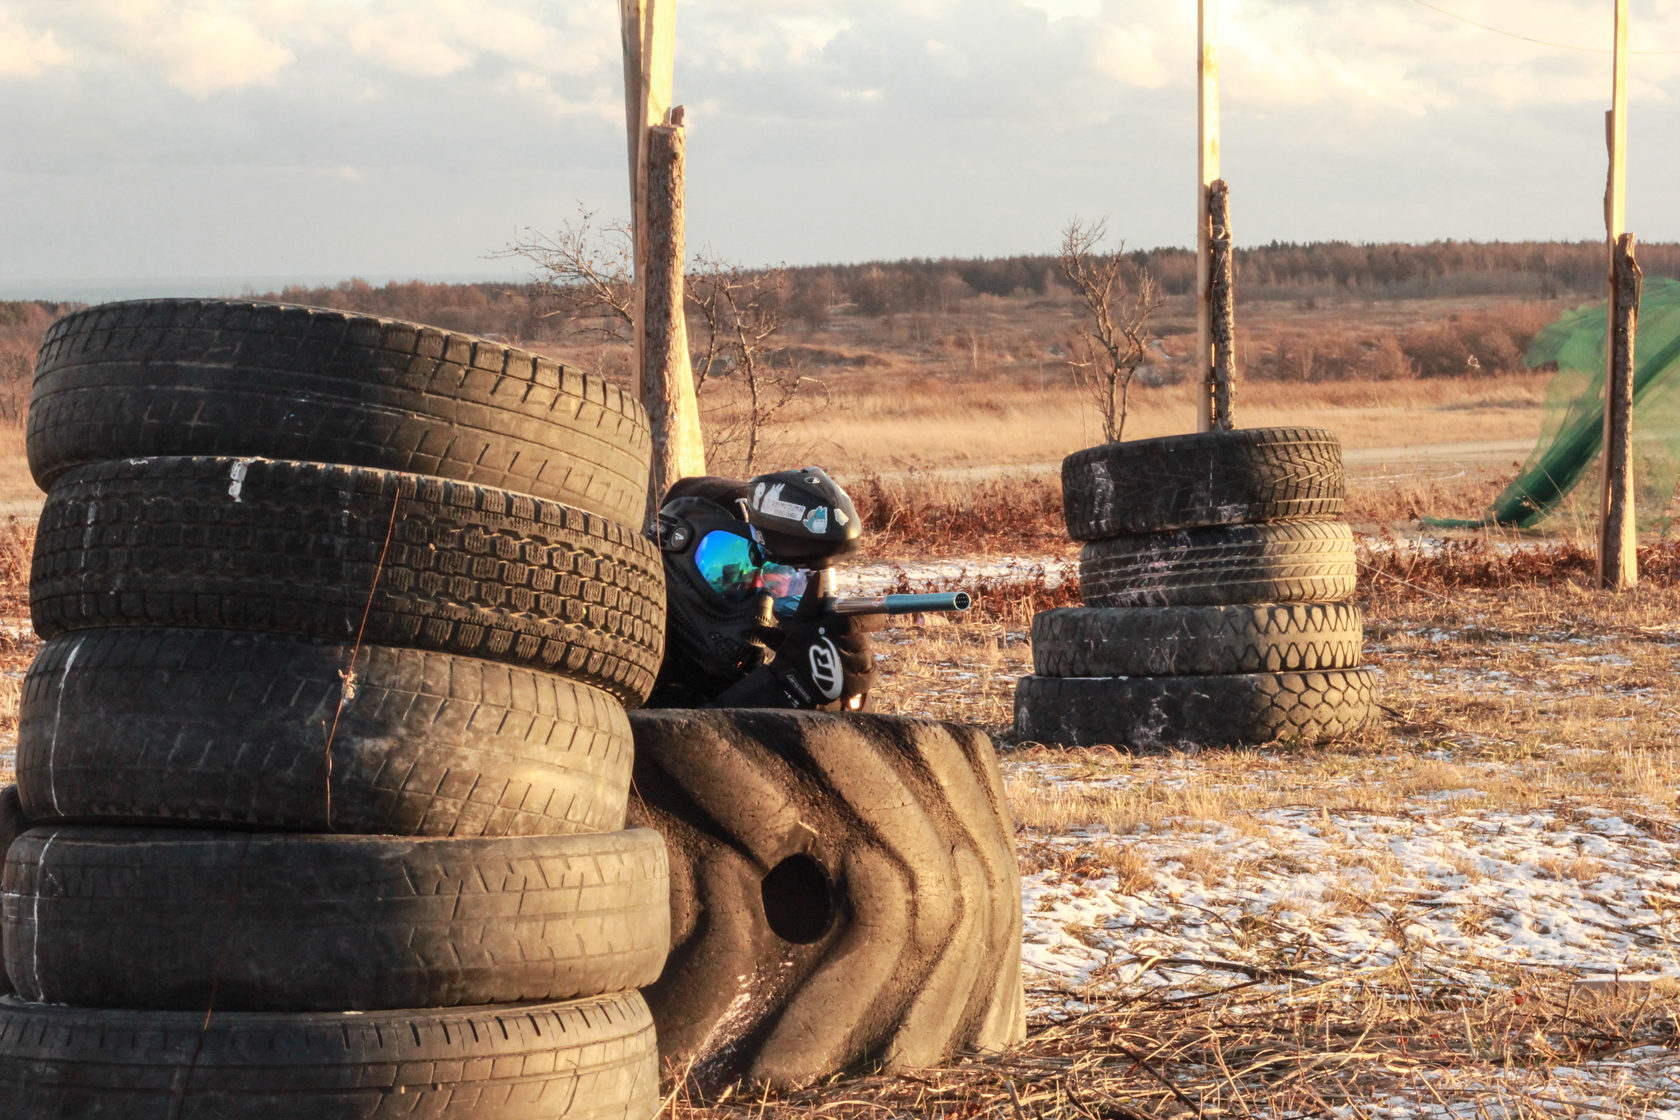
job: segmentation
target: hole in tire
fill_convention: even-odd
[[[762,906],[770,929],[778,938],[796,944],[810,944],[821,940],[833,928],[837,916],[830,876],[819,861],[807,854],[796,854],[781,861],[764,876],[761,885]]]

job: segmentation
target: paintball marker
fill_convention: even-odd
[[[811,610],[817,603],[809,603],[813,589],[822,609],[837,615],[888,615],[933,612],[965,612],[973,603],[968,592],[887,595],[878,597],[838,597],[833,593],[835,559],[856,549],[863,525],[847,493],[819,467],[809,467],[760,475],[749,481],[750,496],[744,503],[744,515],[767,559],[789,570],[810,572],[804,584],[777,595],[776,613],[784,616]],[[767,585],[779,574],[766,571]]]
[[[839,615],[894,615],[942,612],[959,613],[967,611],[972,606],[972,598],[967,591],[920,594],[894,594],[876,597],[846,597],[829,600],[825,605],[831,613]]]

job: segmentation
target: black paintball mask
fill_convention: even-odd
[[[672,486],[657,518],[658,542],[664,556],[667,585],[666,671],[661,676],[677,675],[695,687],[726,687],[763,662],[766,650],[764,632],[773,628],[776,614],[791,614],[808,593],[824,594],[822,575],[834,557],[854,549],[862,524],[849,497],[823,470],[814,467],[760,475],[745,483],[711,476],[680,480]]]

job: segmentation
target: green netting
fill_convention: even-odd
[[[1425,519],[1424,524],[1439,527],[1533,527],[1553,513],[1597,463],[1602,443],[1608,309],[1604,302],[1571,310],[1537,336],[1523,359],[1531,369],[1555,361],[1559,370],[1548,388],[1546,414],[1536,448],[1516,479],[1495,499],[1487,516],[1478,520]],[[1633,432],[1636,506],[1647,523],[1658,521],[1666,527],[1680,474],[1680,281],[1655,278],[1644,281],[1635,351]]]

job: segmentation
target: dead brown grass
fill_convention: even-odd
[[[1634,986],[1589,992],[1551,975],[1503,969],[1491,994],[1470,995],[1449,976],[1430,975],[1403,963],[1329,979],[1285,967],[1262,971],[1216,991],[1187,995],[1150,990],[1045,1020],[1024,1045],[1006,1053],[905,1075],[865,1077],[779,1096],[745,1091],[709,1102],[678,1094],[670,1103],[670,1116],[684,1120],[917,1117],[963,1120],[986,1117],[1044,1120],[1312,1116],[1371,1117],[1387,1104],[1437,1105],[1447,1115],[1548,1118],[1579,1113],[1637,1117],[1655,1093],[1630,1082],[1615,1099],[1579,1111],[1564,1101],[1549,1071],[1568,1063],[1602,1060],[1647,1046],[1672,1046],[1680,1031],[1680,988]]]

